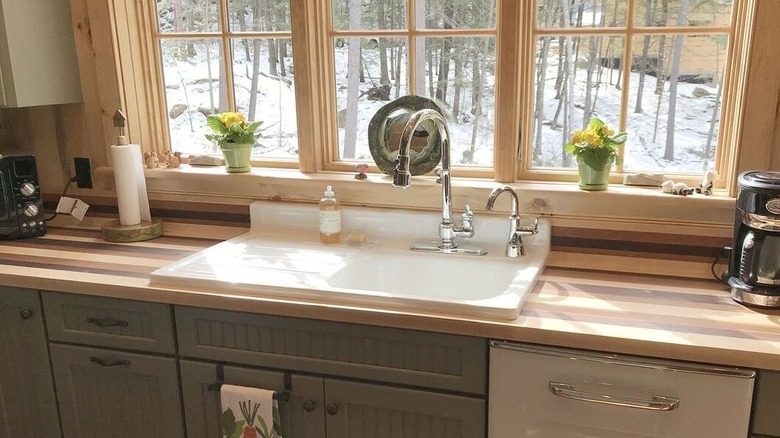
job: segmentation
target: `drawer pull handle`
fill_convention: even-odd
[[[23,320],[27,320],[33,317],[34,316],[34,312],[32,309],[28,309],[26,308],[20,311],[20,316]]]
[[[651,400],[634,399],[634,398],[593,393],[576,390],[573,385],[564,383],[550,382],[549,387],[550,391],[556,396],[569,399],[608,405],[633,408],[656,411],[670,411],[676,409],[679,405],[679,399],[677,398],[662,396],[653,396]]]
[[[316,406],[316,403],[312,400],[306,400],[303,405],[304,410],[307,412],[313,412]]]
[[[129,326],[129,322],[124,320],[119,320],[107,318],[103,319],[99,318],[87,317],[87,322],[102,328],[117,327],[125,327]]]
[[[90,358],[90,362],[95,363],[101,366],[107,367],[124,366],[130,366],[131,364],[130,360],[114,359],[106,359],[98,357],[92,356]]]
[[[332,403],[332,404],[327,405],[326,410],[327,414],[332,415],[336,415],[338,412],[339,408],[337,404]]]

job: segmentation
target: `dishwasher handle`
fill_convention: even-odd
[[[651,400],[645,400],[606,394],[599,394],[582,391],[575,389],[573,385],[565,383],[555,382],[549,382],[549,390],[556,396],[568,399],[609,405],[655,411],[670,411],[679,407],[679,399],[677,398],[662,396],[653,396]]]

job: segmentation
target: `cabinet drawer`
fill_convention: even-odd
[[[292,370],[464,392],[485,395],[487,347],[485,339],[380,327],[194,308],[176,306],[175,311],[180,356],[206,359],[288,370]]]
[[[168,305],[110,298],[48,292],[43,292],[43,302],[49,336],[50,340],[55,341],[170,354],[175,352],[171,311]]]

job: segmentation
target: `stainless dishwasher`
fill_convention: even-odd
[[[755,370],[730,368],[567,349],[542,347],[499,341],[490,341],[489,438],[744,438],[748,434]]]

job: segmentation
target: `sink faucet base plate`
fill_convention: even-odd
[[[435,243],[415,243],[409,248],[413,251],[438,253],[447,254],[478,255],[486,255],[488,251],[482,248],[465,246],[451,247],[442,247]]]

